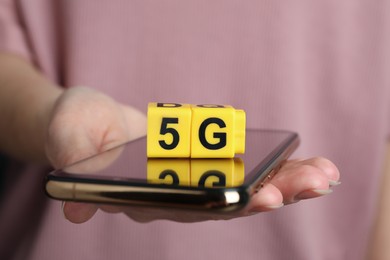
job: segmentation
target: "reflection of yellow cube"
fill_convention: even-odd
[[[232,187],[241,185],[243,183],[245,175],[244,170],[244,164],[240,158],[236,158],[232,159],[195,159],[191,160],[191,187]]]
[[[192,116],[191,151],[191,158],[233,158],[236,153],[243,153],[245,149],[245,112],[242,110],[235,110],[232,106],[209,105],[198,105],[196,106],[192,106]]]
[[[187,104],[161,103],[149,103],[148,109],[147,149],[147,157],[190,157],[190,147],[191,119],[192,115],[191,110],[191,106]]]
[[[147,179],[148,183],[157,184],[177,185],[184,186],[190,186],[190,161],[187,159],[148,159],[147,164]]]

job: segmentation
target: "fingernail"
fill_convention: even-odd
[[[276,205],[265,206],[265,208],[272,210],[282,208],[284,205],[284,203],[280,203],[282,204]]]
[[[61,212],[64,218],[67,220],[67,218],[64,212],[64,209],[65,201],[62,201],[61,206]]]
[[[284,203],[280,203],[282,204],[276,205],[263,206],[261,207],[252,209],[249,213],[252,214],[256,214],[256,213],[268,211],[278,209],[283,207],[284,205]]]
[[[339,181],[333,180],[329,180],[329,186],[333,187],[336,186],[340,185],[342,183]]]
[[[296,197],[295,195],[294,201],[297,201],[306,199],[313,198],[329,194],[333,192],[333,190],[329,189],[324,190],[320,189],[312,189],[314,190],[309,190],[299,193]]]

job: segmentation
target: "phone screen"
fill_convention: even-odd
[[[105,197],[109,193],[114,197],[107,187],[155,187],[154,192],[159,191],[147,199],[152,201],[156,197],[168,196],[173,189],[198,190],[225,189],[243,187],[250,193],[249,189],[257,189],[266,181],[280,164],[295,150],[299,142],[298,135],[294,132],[270,130],[246,130],[246,150],[244,154],[240,154],[231,159],[148,159],[146,155],[146,138],[141,138],[122,145],[102,153],[83,160],[62,169],[54,171],[47,176],[46,190],[49,196],[59,199],[79,200],[75,184],[89,184],[80,193],[84,195],[80,201],[89,201],[88,192],[92,191],[99,194],[98,197]],[[142,199],[148,191],[137,191],[137,200]],[[73,194],[65,195],[66,191],[56,190],[60,187]],[[90,201],[100,202],[97,197]],[[168,192],[162,190],[168,188],[172,189]],[[133,191],[128,197],[135,196]]]

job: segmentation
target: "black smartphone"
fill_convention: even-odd
[[[152,207],[181,209],[195,211],[205,211],[217,213],[228,213],[237,212],[244,209],[248,204],[252,195],[258,191],[277,171],[281,164],[289,157],[299,144],[298,134],[293,132],[276,130],[246,130],[246,149],[245,154],[239,155],[232,159],[148,159],[146,155],[146,137],[135,140],[78,162],[59,170],[52,171],[46,178],[45,187],[47,195],[54,199],[104,204],[133,205]]]

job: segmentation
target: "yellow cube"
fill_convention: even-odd
[[[191,159],[191,187],[233,187],[241,185],[244,181],[245,174],[244,171],[244,165],[243,161],[239,158],[232,159]]]
[[[191,110],[191,106],[187,104],[167,103],[149,103],[148,109],[147,145],[147,157],[190,157],[190,148],[191,142],[190,138],[191,128],[191,121],[192,115]]]
[[[158,184],[177,185],[184,186],[190,186],[190,161],[187,159],[148,159],[147,164],[147,183]]]
[[[191,158],[233,158],[236,153],[244,153],[245,149],[245,112],[242,110],[237,110],[230,106],[214,105],[197,105],[192,107],[192,116],[191,151]]]

